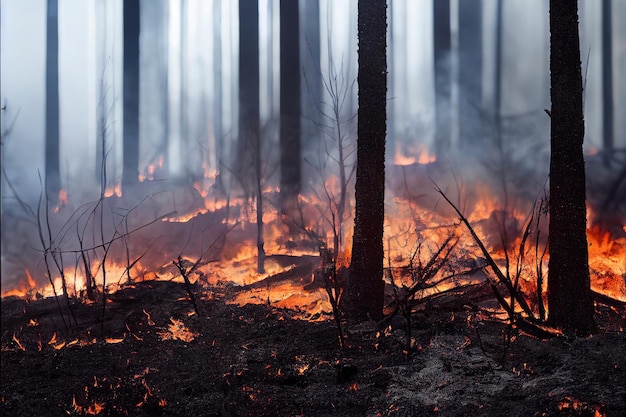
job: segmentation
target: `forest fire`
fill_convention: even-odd
[[[191,204],[181,204],[175,215],[156,217],[163,223],[171,223],[168,230],[191,239],[197,247],[181,259],[193,266],[189,282],[212,286],[228,284],[242,287],[231,302],[240,305],[265,303],[302,312],[301,318],[320,321],[331,309],[331,299],[314,274],[319,263],[320,243],[334,240],[326,201],[318,199],[317,194],[299,196],[300,223],[280,216],[277,208],[269,204],[263,211],[265,272],[257,273],[256,216],[254,204],[242,198],[222,199],[216,197],[208,184],[216,179],[212,175],[193,187]],[[408,288],[421,278],[414,274],[421,265],[425,265],[443,242],[454,241],[454,247],[444,268],[424,282],[418,297],[427,297],[456,288],[482,282],[485,277],[474,273],[485,266],[482,253],[450,210],[430,204],[406,194],[407,187],[416,179],[405,179],[402,185],[390,187],[396,195],[388,209],[385,234],[385,265],[388,269],[387,284]],[[182,282],[186,279],[170,266],[176,252],[159,242],[160,227],[155,222],[144,225],[136,222],[128,228],[140,230],[111,239],[106,253],[98,254],[96,249],[59,248],[60,252],[76,253],[91,261],[63,267],[63,275],[52,276],[51,283],[40,287],[28,268],[16,287],[3,290],[3,297],[15,296],[29,299],[54,296],[67,291],[71,296],[86,295],[86,270],[92,278],[92,285],[101,286],[103,274],[107,275],[107,292],[111,293],[135,281],[156,279]],[[534,309],[538,308],[537,275],[543,275],[541,309],[547,304],[545,297],[548,253],[546,249],[547,223],[540,210],[527,203],[503,209],[487,187],[476,187],[481,190],[467,200],[467,217],[499,267],[508,275],[515,275],[521,290],[528,295]],[[590,210],[588,237],[590,270],[593,290],[617,300],[626,301],[626,265],[626,234],[603,229],[595,222]],[[337,268],[348,266],[352,224],[347,217],[341,228],[343,255],[337,259]],[[172,321],[169,332],[164,332],[163,337],[192,341],[194,333],[185,333],[182,323]],[[265,200],[277,201],[280,190],[267,188]],[[337,179],[325,183],[326,190],[338,195]],[[71,200],[53,215],[61,216],[72,210]],[[126,240],[146,242],[146,247],[128,245]],[[399,165],[403,169],[412,169],[410,165]],[[112,338],[110,344],[124,340]],[[174,193],[175,199],[186,194]],[[143,234],[152,227],[156,231]],[[206,232],[197,234],[200,228]]]
[[[192,280],[212,285],[230,283],[241,286],[249,286],[277,275],[303,272],[297,267],[317,258],[320,243],[334,241],[326,203],[313,195],[300,195],[300,214],[302,223],[280,217],[275,207],[267,206],[263,212],[265,250],[268,255],[264,274],[255,272],[257,251],[255,241],[256,217],[254,204],[243,199],[220,200],[210,193],[210,188],[197,185],[192,190],[198,193],[186,212],[178,211],[175,216],[164,216],[159,219],[185,231],[188,226],[209,228],[218,225],[220,245],[211,251],[211,258],[200,262],[192,275]],[[444,240],[453,236],[457,242],[454,257],[447,266],[448,274],[457,277],[441,283],[430,291],[442,291],[461,284],[463,264],[483,257],[449,210],[440,208],[434,210],[410,196],[403,195],[405,190],[391,190],[397,194],[388,210],[385,242],[386,265],[392,272],[426,260]],[[465,215],[478,232],[480,237],[502,268],[519,268],[520,287],[531,295],[537,292],[535,277],[537,273],[545,274],[549,254],[545,251],[547,228],[546,219],[530,218],[524,212],[530,205],[504,210],[486,188],[468,202],[472,205]],[[129,248],[120,244],[123,239],[114,238],[112,252],[103,262],[92,248],[89,272],[97,281],[105,269],[108,277],[107,288],[111,292],[134,279],[154,279],[182,281],[181,277],[167,266],[175,255],[156,240],[150,243],[140,230],[129,234],[127,238],[148,242],[145,248],[133,246],[133,252],[143,254],[134,261],[122,258]],[[626,235],[602,229],[591,217],[588,221],[589,261],[593,289],[616,299],[626,301],[625,269]],[[305,274],[303,283],[285,281],[267,288],[259,287],[240,292],[234,302],[238,304],[269,302],[283,307],[306,310],[308,318],[330,310],[329,299],[322,288],[303,290],[309,278]],[[63,276],[52,276],[53,285],[38,286],[29,269],[25,268],[25,276],[15,288],[3,289],[3,297],[13,296],[33,298],[35,293],[47,297],[66,290],[77,295],[86,291],[85,267],[80,263],[63,268]],[[351,221],[347,218],[342,227],[343,252],[348,252],[351,239]],[[55,208],[53,215],[61,216],[71,210],[71,201],[63,203],[68,207]],[[280,190],[268,188],[265,199],[276,200]],[[349,255],[337,260],[337,267],[348,266]],[[336,181],[325,185],[335,193],[339,193]],[[58,248],[62,251],[82,253],[74,248]],[[466,275],[462,284],[476,282]],[[193,263],[199,259],[187,255],[187,261]],[[524,227],[531,236],[523,238]],[[204,242],[202,248],[216,243]],[[151,252],[161,253],[160,257],[152,256]],[[397,281],[406,284],[406,277]],[[511,264],[516,256],[518,265]],[[205,183],[215,179],[210,176]]]

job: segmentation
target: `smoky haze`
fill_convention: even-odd
[[[107,203],[104,209],[96,203],[101,192],[115,196],[123,175],[123,0],[59,0],[60,180],[68,201],[59,204],[59,213],[50,217],[51,228],[56,232],[55,246],[77,251],[76,224],[86,229],[85,238],[93,246],[103,235],[86,218],[103,215],[107,240],[121,234],[122,220],[126,231],[141,228],[127,246],[117,240],[110,255],[123,258],[128,246],[137,258],[154,242],[158,241],[145,257],[168,262],[185,248],[193,248],[195,256],[226,231],[219,221],[176,228],[160,219],[206,207],[204,192],[214,200],[245,194],[245,182],[234,173],[238,158],[239,37],[238,2],[222,0],[141,1],[139,112],[139,171],[142,182]],[[546,182],[548,167],[549,119],[543,109],[549,109],[548,5],[544,0],[509,0],[502,2],[500,92],[496,89],[497,0],[481,0],[478,27],[468,34],[459,27],[467,20],[459,0],[450,0],[451,49],[446,65],[437,69],[451,74],[450,96],[440,98],[451,110],[449,147],[435,156],[435,104],[432,0],[392,0],[389,11],[389,112],[387,164],[393,186],[399,165],[418,160],[422,152],[432,155],[442,164],[426,173],[444,186],[454,179],[488,182],[496,194],[503,194],[501,175],[506,171],[507,193],[531,202]],[[2,291],[24,280],[26,267],[41,285],[46,281],[36,213],[45,173],[45,124],[46,0],[3,0],[1,5],[2,201]],[[314,166],[321,149],[336,158],[336,151],[322,145],[334,130],[319,112],[331,113],[332,94],[328,86],[334,75],[346,93],[339,116],[346,141],[356,141],[357,65],[356,0],[321,0],[313,22],[310,17],[312,0],[300,0],[302,119],[302,152],[303,194],[321,181]],[[278,184],[277,154],[280,110],[279,0],[259,0],[259,97],[264,183],[269,186]],[[603,148],[601,1],[580,1],[581,41],[585,87],[586,149],[591,156]],[[613,1],[614,149],[625,149],[626,139],[626,81],[617,75],[626,72],[626,25],[626,2]],[[480,39],[479,68],[462,66],[460,33]],[[460,73],[479,84],[478,100],[467,92]],[[411,183],[415,193],[432,194],[432,182],[427,180]],[[77,263],[74,251],[65,257],[65,265]],[[502,118],[499,134],[494,129],[497,114]],[[422,203],[435,208],[435,196]],[[593,177],[596,164],[592,158],[588,166]],[[466,104],[473,112],[458,112]],[[496,105],[496,94],[500,94],[500,109]],[[464,131],[472,132],[464,144]],[[198,231],[208,230],[209,238]]]

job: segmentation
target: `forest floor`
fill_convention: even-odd
[[[11,297],[2,300],[0,415],[17,417],[90,415],[113,416],[399,416],[625,416],[626,404],[626,340],[624,315],[608,309],[598,313],[597,320],[602,332],[587,338],[557,337],[541,341],[512,329],[477,309],[432,310],[415,318],[412,332],[415,339],[413,349],[407,351],[404,330],[368,324],[346,326],[346,349],[340,350],[333,320],[305,321],[300,312],[263,305],[231,305],[233,287],[197,288],[199,315],[195,314],[184,285],[171,282],[146,281],[113,293],[102,320],[102,303],[71,305],[78,324],[65,315],[70,331],[66,331],[55,298],[29,302]]]

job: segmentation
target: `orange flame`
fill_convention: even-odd
[[[68,195],[66,191],[67,190],[61,189],[59,192],[58,199],[58,203],[54,210],[56,214],[57,213],[64,207],[67,205],[68,201]]]

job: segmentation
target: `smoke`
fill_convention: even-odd
[[[161,216],[197,211],[224,194],[207,197],[200,192],[214,193],[212,176],[223,161],[225,177],[233,164],[230,151],[237,136],[237,2],[220,0],[192,2],[182,29],[179,2],[142,2],[140,113],[140,173],[150,180],[107,200],[100,218],[101,166],[107,163],[107,192],[112,194],[121,179],[122,141],[122,63],[121,0],[90,2],[67,0],[60,2],[61,180],[69,201],[56,212],[50,207],[51,248],[65,250],[64,265],[77,264],[78,228],[92,247],[112,240],[111,255],[119,259],[137,258],[150,248],[139,263],[161,264],[185,250],[193,257],[224,231],[217,215],[187,224],[162,222]],[[549,109],[549,91],[547,5],[545,1],[507,0],[504,4],[502,67],[502,127],[498,134],[496,127],[494,42],[495,0],[483,0],[482,72],[469,73],[469,79],[482,80],[482,101],[471,103],[475,111],[473,117],[459,118],[458,105],[468,98],[459,76],[458,1],[452,1],[453,50],[440,70],[452,74],[452,96],[439,102],[451,108],[451,148],[434,163],[401,168],[388,159],[389,188],[397,193],[410,192],[427,209],[442,210],[430,179],[451,191],[461,182],[467,191],[484,183],[505,204],[531,203],[546,183],[549,160],[549,119],[543,109]],[[4,0],[1,9],[2,139],[2,252],[2,287],[10,287],[24,279],[25,267],[43,284],[46,280],[37,217],[41,189],[39,175],[44,173],[44,120],[45,0]],[[394,0],[390,14],[388,147],[414,158],[420,148],[435,154],[435,101],[432,38],[432,0]],[[322,77],[329,79],[331,67],[348,88],[357,75],[356,2],[320,1],[320,49]],[[266,1],[275,9],[261,12],[262,111],[266,137],[264,153],[271,154],[276,144],[278,65],[272,57],[277,56],[277,2]],[[597,106],[600,80],[598,67],[599,29],[591,24],[600,2],[586,2],[581,9],[584,54],[590,48],[586,95],[587,145],[598,146],[601,106]],[[357,84],[348,94],[341,114],[347,139],[354,144]],[[320,134],[308,127],[303,146],[310,160],[320,155],[336,159],[337,149],[325,150]],[[614,170],[603,172],[600,163],[587,165],[591,184],[612,184],[619,180]],[[623,205],[604,204],[612,188],[597,186],[589,188],[595,206],[623,213]],[[615,76],[615,115],[625,114],[626,82]],[[626,69],[626,48],[623,42],[614,42],[615,75]],[[459,148],[459,124],[474,133],[476,142],[469,150]],[[615,146],[622,149],[626,143],[626,118],[617,117]],[[305,179],[312,187],[319,186],[320,176],[304,162]],[[222,27],[217,37],[211,24],[213,10],[219,10]],[[268,164],[266,186],[276,177],[276,164]],[[626,5],[614,4],[615,21],[626,14]],[[615,23],[616,39],[625,38],[625,29]],[[222,49],[221,63],[212,53],[218,43]],[[185,51],[181,60],[181,40],[186,36]],[[126,241],[119,237],[138,228]],[[322,91],[322,100],[328,103],[329,91]],[[101,223],[106,231],[104,239],[99,230]],[[313,96],[305,90],[304,101]],[[624,193],[619,182],[616,194]],[[237,183],[232,177],[226,185]],[[221,85],[221,97],[215,86]]]

